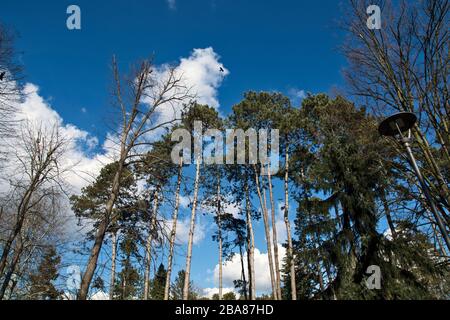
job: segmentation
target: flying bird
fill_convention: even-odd
[[[221,66],[220,68],[220,72],[224,73],[225,71]]]
[[[0,75],[0,81],[3,81],[4,77],[6,73],[7,72],[2,72]]]

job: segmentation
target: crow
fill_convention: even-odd
[[[0,81],[3,81],[4,77],[6,73],[7,72],[2,72],[0,75]]]

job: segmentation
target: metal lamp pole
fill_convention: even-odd
[[[422,175],[412,151],[410,143],[411,137],[411,129],[417,121],[417,118],[414,114],[405,112],[396,114],[386,119],[380,124],[379,131],[383,136],[390,136],[394,137],[398,135],[400,136],[399,140],[406,149],[408,157],[419,182],[423,192],[428,201],[430,208],[445,242],[448,250],[450,253],[450,238],[443,221],[439,214],[428,187]],[[408,130],[408,137],[405,137],[402,133]]]

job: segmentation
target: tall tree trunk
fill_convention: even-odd
[[[86,300],[88,296],[89,289],[97,264],[100,253],[107,230],[109,226],[111,217],[113,210],[114,205],[118,196],[120,187],[120,180],[122,173],[124,160],[119,161],[119,166],[117,171],[114,177],[111,194],[106,206],[104,219],[99,224],[97,232],[95,236],[94,244],[92,248],[86,269],[83,275],[78,296],[78,300]],[[123,150],[121,154],[124,154]]]
[[[23,223],[23,222],[19,224],[16,224],[15,230],[12,231],[8,238],[3,247],[2,255],[0,259],[0,278],[3,277],[6,268],[8,257],[11,251],[12,246],[15,238],[16,238],[22,227]]]
[[[223,300],[223,275],[222,256],[222,246],[221,231],[220,231],[219,232],[219,300]],[[219,231],[220,229],[220,227],[219,225]]]
[[[14,228],[8,238],[3,247],[2,254],[0,261],[0,278],[3,276],[5,271],[7,260],[12,248],[14,240],[15,240],[21,231],[26,217],[29,205],[30,205],[31,197],[35,189],[35,182],[33,182],[24,195],[19,205],[17,212],[17,220],[15,224]]]
[[[222,256],[223,255],[222,248],[222,237],[221,218],[220,197],[221,192],[220,187],[220,176],[218,176],[217,181],[217,222],[218,226],[219,248],[219,300],[223,300],[223,275]]]
[[[155,233],[157,218],[157,213],[159,202],[159,186],[154,195],[154,200],[152,216],[147,239],[146,248],[146,264],[144,278],[144,300],[148,300],[149,296],[150,281],[151,259],[151,253],[154,231]]]
[[[199,184],[200,172],[200,156],[198,156],[196,166],[196,173],[194,187],[194,195],[192,207],[190,226],[188,245],[186,261],[186,266],[184,283],[183,292],[183,300],[189,300],[189,291],[191,262],[194,236],[195,228],[196,209],[198,197]]]
[[[255,300],[256,298],[255,274],[254,259],[254,252],[255,244],[253,228],[252,223],[252,219],[250,199],[248,181],[246,177],[245,187],[244,185],[245,192],[246,210],[247,237],[247,256],[248,264],[249,286],[250,300]]]
[[[279,262],[278,243],[276,225],[276,220],[275,205],[273,195],[273,190],[271,174],[271,165],[269,160],[267,171],[267,175],[269,191],[269,195],[271,207],[272,230],[273,236],[274,255],[275,269],[276,281],[277,299],[280,300],[282,299],[281,294],[281,280]]]
[[[22,252],[24,247],[23,242],[20,238],[18,241],[19,242],[16,246],[16,249],[13,258],[11,262],[7,273],[5,274],[4,281],[0,290],[0,300],[3,300],[4,296],[9,285],[13,274],[14,274],[16,267],[19,262]]]
[[[284,187],[285,198],[284,215],[284,220],[286,228],[288,245],[288,255],[287,259],[290,272],[291,298],[293,300],[297,300],[296,280],[295,265],[294,257],[293,252],[293,244],[292,239],[290,222],[289,215],[289,164],[290,166],[289,157],[289,144],[286,149],[287,149],[285,156],[285,164]]]
[[[114,294],[115,278],[116,268],[117,248],[117,233],[118,231],[112,233],[112,258],[111,267],[110,282],[109,295],[109,299],[112,300],[114,299]]]
[[[263,218],[265,230],[266,241],[268,253],[268,259],[269,269],[271,281],[272,290],[272,294],[275,300],[277,300],[277,286],[276,288],[274,269],[272,253],[272,248],[270,232],[269,223],[269,219],[266,204],[265,188],[263,186],[263,190],[261,193],[261,189],[259,179],[259,175],[257,171],[256,166],[254,166],[256,186],[257,192],[261,207],[262,211]],[[260,170],[264,170],[263,164]]]
[[[243,289],[244,299],[247,300],[248,300],[247,287],[247,282],[245,274],[244,253],[243,255],[243,252],[242,245],[239,245],[239,249],[241,266],[241,279],[243,283]]]
[[[165,286],[164,296],[164,300],[169,300],[170,292],[170,287],[172,268],[174,249],[176,238],[176,232],[178,216],[180,201],[180,192],[182,179],[183,157],[181,157],[178,169],[177,185],[176,189],[175,200],[175,206],[172,217],[172,228],[170,238],[169,251],[167,271]]]

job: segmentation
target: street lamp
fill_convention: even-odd
[[[450,239],[447,231],[437,209],[433,199],[417,164],[410,145],[411,139],[411,130],[418,120],[415,114],[408,112],[402,112],[393,115],[381,122],[379,126],[379,132],[382,136],[393,137],[403,144],[407,152],[408,157],[423,191],[423,192],[427,199],[432,213],[437,223],[449,251],[450,251]],[[407,131],[407,136],[403,135]]]

